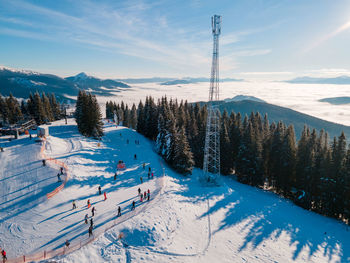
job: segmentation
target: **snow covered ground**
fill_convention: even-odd
[[[344,224],[302,209],[288,201],[270,193],[237,183],[234,179],[228,177],[222,178],[221,187],[204,187],[197,179],[201,172],[197,168],[190,179],[179,175],[166,167],[165,183],[161,195],[152,200],[144,210],[139,206],[135,209],[142,212],[115,226],[98,237],[95,241],[68,255],[56,257],[55,262],[350,262],[350,232]],[[147,178],[142,168],[142,162],[150,163],[157,177],[161,175],[162,169],[158,156],[152,149],[152,143],[132,130],[105,125],[106,135],[98,148],[97,141],[79,136],[73,121],[66,125],[60,121],[54,123],[50,129],[51,134],[47,142],[46,153],[51,156],[66,163],[70,170],[71,177],[63,190],[51,199],[36,201],[29,205],[25,198],[12,197],[10,193],[25,187],[21,193],[36,199],[31,190],[42,191],[56,184],[56,167],[41,167],[40,161],[35,159],[40,148],[26,138],[8,144],[0,160],[1,174],[0,246],[7,250],[9,256],[61,247],[67,237],[72,243],[87,238],[87,227],[82,220],[87,212],[86,202],[89,197],[98,211],[94,219],[97,229],[111,218],[115,218],[117,205],[121,204],[123,213],[129,214],[131,200],[137,200],[137,188],[151,189],[151,194],[160,187],[157,180],[147,180],[140,186],[140,175]],[[118,160],[124,160],[128,169],[114,181],[113,176]],[[47,174],[55,176],[49,182],[30,190],[24,190],[35,180],[43,180]],[[20,214],[14,211],[10,213],[6,207],[14,202],[23,207]],[[99,183],[107,194],[108,199],[103,202],[103,197],[96,194]],[[72,210],[72,199],[77,200],[78,210]],[[14,231],[13,223],[21,231]],[[134,140],[140,140],[140,145],[135,145]],[[37,174],[29,171],[36,168]],[[134,161],[135,152],[138,158]],[[17,147],[21,143],[25,147]],[[10,156],[20,157],[15,159]],[[14,169],[9,171],[7,167]]]
[[[129,211],[132,200],[138,201],[137,190],[140,186],[143,191],[149,189],[153,193],[156,188],[156,180],[147,180],[147,171],[142,169],[142,163],[150,164],[148,150],[151,146],[149,142],[145,140],[142,145],[129,147],[137,137],[131,130],[121,128],[117,129],[111,126],[106,128],[106,136],[99,148],[97,141],[84,138],[78,134],[74,120],[64,126],[64,121],[54,122],[50,129],[51,135],[47,140],[45,153],[55,159],[63,161],[68,165],[71,177],[63,190],[47,201],[46,194],[59,186],[56,178],[60,167],[49,166],[43,167],[39,156],[40,146],[25,136],[17,141],[7,142],[5,146],[5,152],[1,153],[0,174],[1,185],[0,214],[0,247],[6,248],[9,258],[39,251],[54,249],[61,247],[67,238],[72,243],[88,238],[88,226],[84,222],[85,213],[91,215],[91,209],[87,209],[87,200],[90,199],[92,204],[97,210],[94,220],[95,232],[106,223],[116,218],[118,204],[122,209],[122,213]],[[126,163],[127,169],[119,173],[117,180],[113,179],[118,160],[122,160]],[[157,176],[161,175],[162,170],[156,158],[156,163],[152,166],[152,170]],[[98,195],[98,185],[102,186],[102,191],[107,193],[107,200]],[[78,208],[72,211],[72,203],[75,199]],[[144,184],[140,185],[140,176],[144,177]],[[134,160],[134,153],[138,154],[138,159]],[[131,144],[125,143],[128,137]]]

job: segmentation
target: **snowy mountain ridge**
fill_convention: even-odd
[[[34,71],[31,70],[17,69],[5,66],[0,65],[0,70],[5,71],[9,71],[15,73],[19,73],[29,75],[40,75],[41,73]]]

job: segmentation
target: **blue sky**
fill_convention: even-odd
[[[173,77],[200,76],[209,76],[212,50],[211,19],[212,14],[222,14],[222,33],[220,37],[220,76],[225,77],[251,78],[270,77],[286,79],[296,75],[310,75],[325,76],[350,74],[350,1],[291,0],[287,1],[252,0],[206,1],[192,0],[178,1],[170,0],[148,1],[118,1],[63,0],[57,1],[42,1],[0,0],[0,65],[16,68],[33,70],[67,76],[76,74],[83,71],[103,78],[169,76]]]

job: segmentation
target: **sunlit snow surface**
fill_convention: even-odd
[[[320,99],[332,97],[343,97],[350,96],[350,85],[314,84],[295,84],[280,82],[252,82],[244,81],[242,82],[228,82],[220,83],[220,99],[231,98],[238,95],[245,95],[254,96],[272,104],[285,107],[326,120],[346,125],[350,125],[350,104],[338,105],[334,105],[324,102],[319,102]],[[185,99],[190,102],[197,101],[204,101],[208,99],[209,83],[203,83],[187,84],[168,86],[157,83],[146,83],[142,84],[131,84],[132,88],[124,89],[120,92],[115,93],[116,97],[99,97],[99,102],[104,103],[110,100],[120,101],[122,99],[127,102],[132,103],[137,103],[148,95],[159,98],[165,95],[169,98]]]
[[[52,262],[246,262],[350,262],[350,232],[346,226],[338,221],[305,210],[271,193],[238,183],[231,177],[222,177],[221,185],[217,187],[204,187],[196,178],[201,175],[201,170],[196,169],[191,177],[181,176],[165,166],[165,176],[162,194],[151,201],[144,212],[137,196],[137,188],[150,189],[152,194],[158,187],[153,180],[149,180],[144,175],[144,183],[140,184],[139,177],[148,173],[142,169],[142,163],[150,164],[157,178],[161,175],[162,169],[158,155],[153,151],[151,142],[134,131],[109,124],[105,128],[105,135],[99,147],[97,141],[79,135],[73,119],[69,119],[68,126],[62,121],[52,123],[45,153],[68,164],[71,175],[65,188],[58,194],[49,200],[35,199],[57,184],[55,167],[42,167],[38,152],[41,147],[24,135],[18,140],[10,142],[0,141],[1,145],[6,147],[0,158],[1,195],[0,214],[0,245],[7,250],[9,258],[27,253],[62,247],[67,237],[73,244],[87,238],[87,227],[83,221],[84,215],[91,212],[86,209],[86,201],[89,197],[97,210],[94,221],[98,229],[111,218],[115,218],[117,206],[120,204],[125,215],[129,214],[131,201],[136,199],[136,212],[142,212],[112,228],[100,236],[91,244],[65,256],[54,258]],[[124,160],[128,168],[114,181],[113,176],[118,160]],[[107,191],[107,201],[97,194],[97,185],[102,185],[103,191]],[[78,209],[72,211],[72,199],[77,200]],[[117,237],[123,232],[123,240]],[[138,160],[133,160],[136,152]],[[135,144],[136,138],[141,144]]]

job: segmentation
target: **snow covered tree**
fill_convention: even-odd
[[[174,157],[173,156],[172,167],[181,174],[188,175],[192,174],[193,164],[194,166],[193,156],[188,143],[184,127],[182,127],[177,134],[175,138]]]
[[[75,116],[78,127],[79,132],[85,136],[90,137],[99,138],[103,136],[103,124],[101,119],[102,117],[101,113],[100,108],[95,95],[88,94],[84,91],[79,91],[78,97],[77,99]]]

